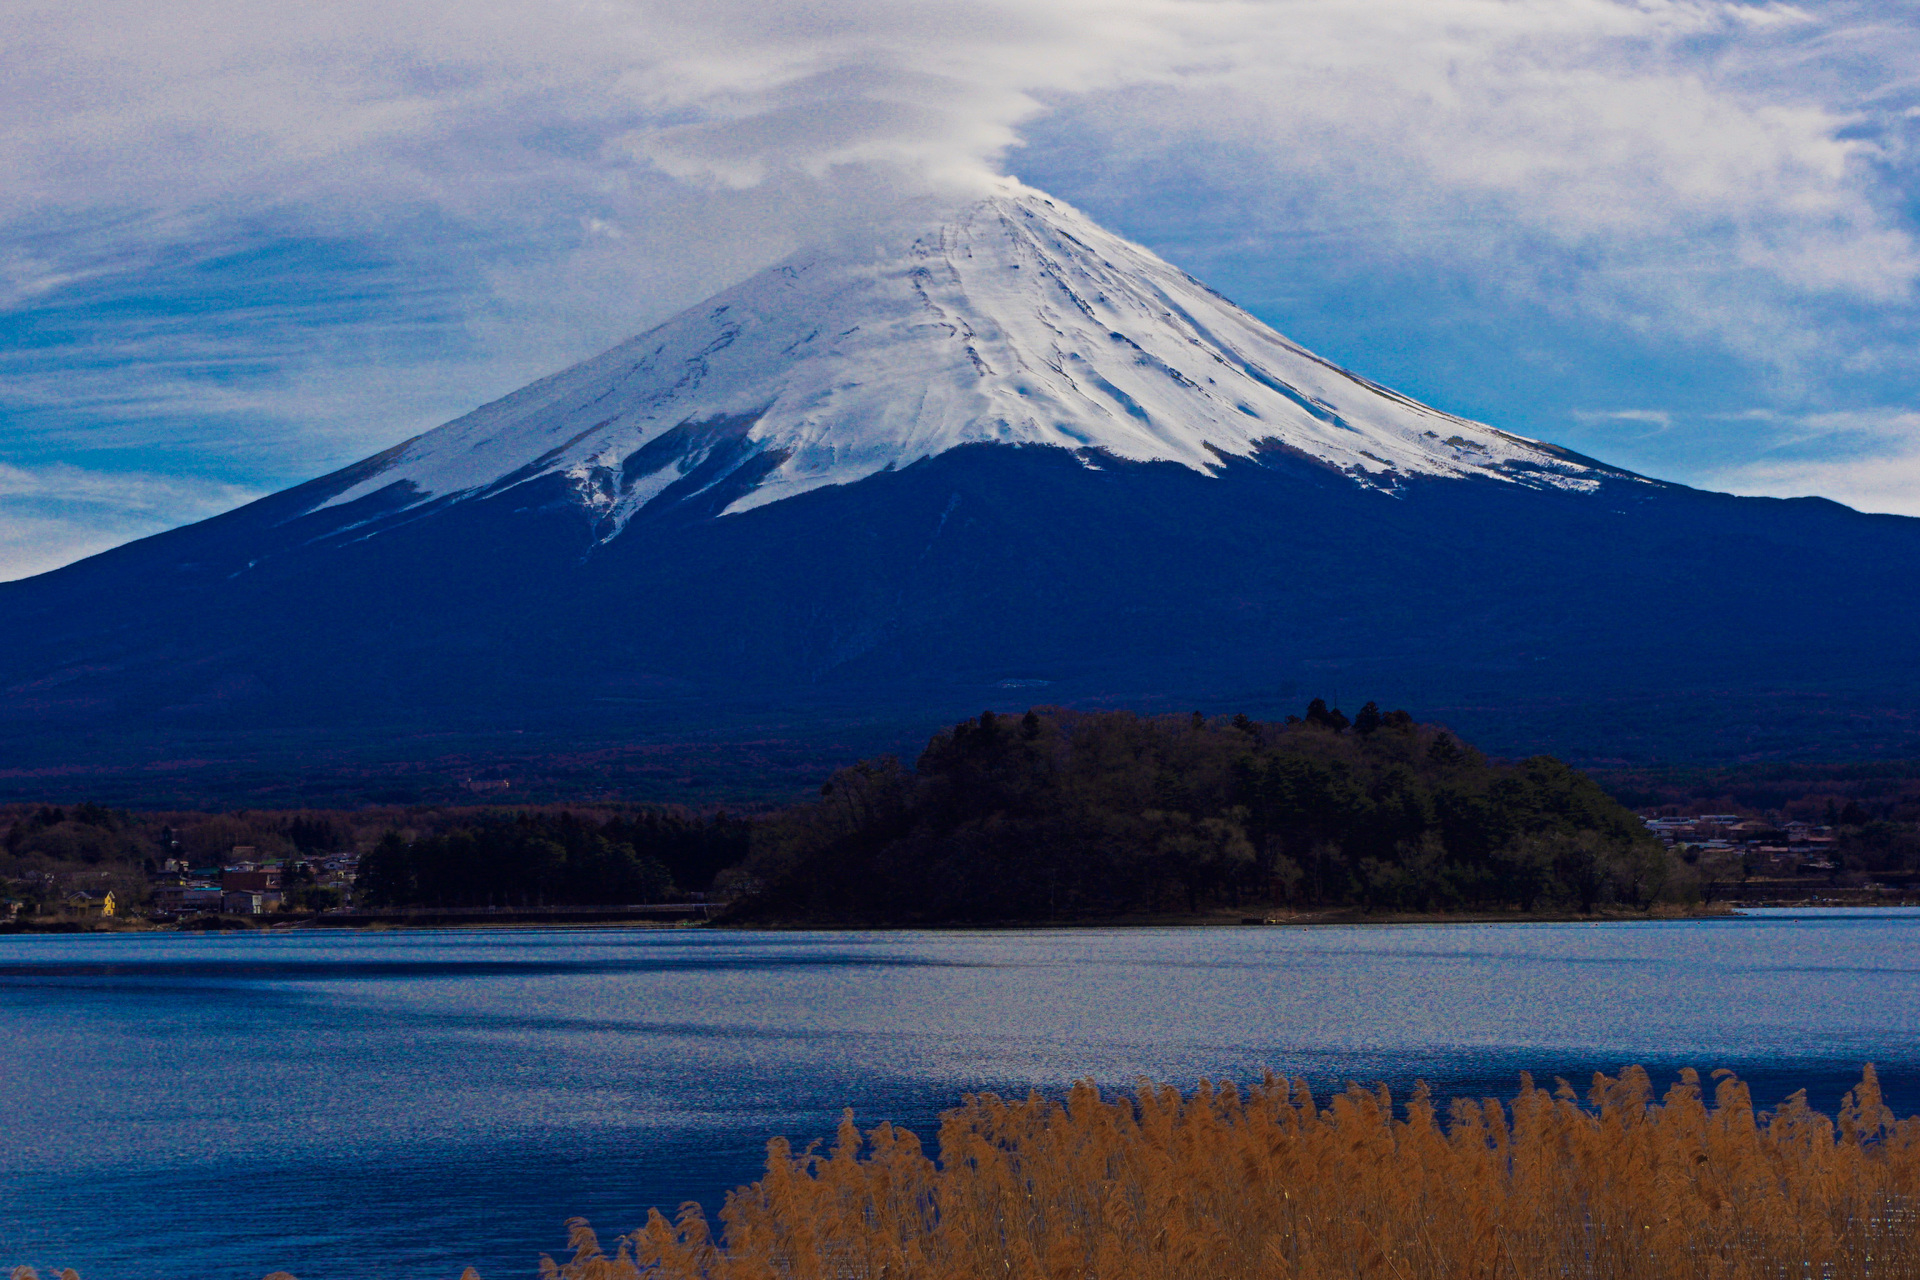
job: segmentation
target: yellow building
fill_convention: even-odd
[[[88,914],[97,914],[107,918],[115,914],[115,899],[111,890],[103,894],[81,891],[67,895],[63,903],[68,909]]]

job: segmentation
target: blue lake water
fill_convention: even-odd
[[[584,1213],[607,1237],[640,1224],[648,1206],[706,1202],[757,1175],[768,1135],[825,1136],[848,1104],[864,1126],[893,1119],[930,1138],[934,1117],[966,1091],[1058,1090],[1082,1075],[1120,1086],[1137,1079],[1253,1078],[1270,1068],[1330,1089],[1347,1080],[1432,1083],[1440,1093],[1510,1094],[1522,1069],[1586,1084],[1591,1071],[1638,1061],[1663,1078],[1682,1065],[1738,1070],[1764,1106],[1803,1086],[1828,1111],[1871,1059],[1901,1115],[1920,1111],[1920,911],[1770,912],[1706,922],[1270,929],[763,934],[627,930],[0,937],[0,1265],[74,1266],[86,1280],[254,1280],[279,1267],[307,1280],[454,1277],[470,1263],[488,1280],[532,1276],[540,1251],[560,1252],[565,1217]]]

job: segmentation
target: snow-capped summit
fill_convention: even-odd
[[[607,538],[671,485],[676,497],[726,484],[724,509],[734,513],[827,485],[849,483],[972,443],[1047,445],[1078,451],[1090,467],[1103,455],[1135,461],[1172,461],[1203,472],[1276,447],[1320,462],[1367,486],[1393,488],[1406,476],[1482,476],[1544,488],[1591,489],[1601,468],[1575,455],[1426,407],[1315,357],[1177,268],[1046,194],[1013,183],[926,226],[854,246],[804,250],[618,347],[403,444],[332,500],[336,506],[381,490],[413,501],[490,493],[543,476],[561,474]]]

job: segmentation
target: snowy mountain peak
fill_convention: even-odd
[[[1051,445],[1077,451],[1090,467],[1106,456],[1216,470],[1226,459],[1282,449],[1338,470],[1362,485],[1392,489],[1406,476],[1481,477],[1539,487],[1591,489],[1608,470],[1555,448],[1428,408],[1315,357],[1170,264],[1041,192],[1012,184],[924,229],[865,244],[802,251],[599,357],[547,378],[388,452],[328,505],[386,490],[414,501],[484,494],[557,473],[610,537],[652,500],[719,489],[729,513],[901,467],[968,443]]]

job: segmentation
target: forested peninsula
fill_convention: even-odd
[[[1591,911],[1603,905],[1641,910],[1689,895],[1689,872],[1637,819],[1586,776],[1550,756],[1495,763],[1443,730],[1368,704],[1351,720],[1316,699],[1302,716],[1279,722],[1036,708],[1019,717],[987,713],[937,734],[912,769],[886,758],[841,769],[822,787],[820,798],[757,823],[728,918],[739,923],[906,923],[1047,921],[1277,907],[1409,912],[1462,910]]]

